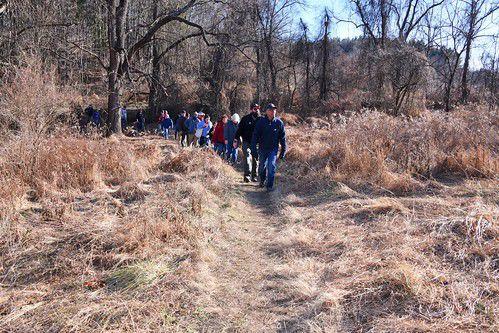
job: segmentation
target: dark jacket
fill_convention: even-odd
[[[185,126],[186,118],[182,115],[181,115],[177,118],[176,123],[176,130],[180,132],[187,132],[187,128]]]
[[[169,128],[173,127],[173,123],[172,119],[168,117],[164,117],[161,123],[161,127],[164,129],[169,129]]]
[[[235,137],[238,141],[242,138],[243,142],[250,143],[251,143],[252,138],[254,129],[256,124],[258,120],[258,115],[254,113],[250,113],[250,114],[244,116],[241,120],[238,127]]]
[[[235,135],[237,131],[238,127],[239,126],[232,121],[228,121],[224,129],[224,137],[228,142],[228,144],[232,146],[233,142],[236,137]]]
[[[286,136],[283,122],[279,118],[275,118],[271,121],[266,117],[261,117],[258,121],[255,127],[251,143],[251,149],[253,154],[256,154],[257,150],[257,144],[259,151],[278,151],[279,143],[281,146],[281,156],[284,156],[286,149]]]

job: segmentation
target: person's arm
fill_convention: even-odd
[[[281,147],[281,151],[279,157],[280,159],[284,159],[285,156],[287,151],[286,139],[286,135],[284,125],[282,122],[282,128],[280,132],[279,140]]]
[[[257,145],[260,140],[261,136],[261,123],[262,122],[258,121],[255,126],[251,142],[251,152],[253,156],[256,156],[257,154]]]
[[[228,133],[229,135],[228,131],[229,125],[228,123],[224,126],[223,130],[224,142],[226,146],[229,143],[227,139],[228,137]]]
[[[241,142],[241,137],[243,133],[244,127],[246,123],[246,119],[247,118],[243,117],[237,126],[236,135],[234,138],[234,141]]]

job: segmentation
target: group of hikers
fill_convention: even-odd
[[[237,162],[239,147],[243,151],[244,182],[259,182],[261,188],[265,187],[269,191],[273,191],[277,159],[284,159],[286,152],[286,136],[283,122],[276,117],[277,107],[271,103],[265,107],[264,115],[260,116],[260,107],[257,103],[250,105],[250,113],[241,118],[236,112],[230,117],[223,114],[213,127],[210,116],[200,112],[196,112],[190,115],[184,110],[173,123],[167,112],[163,112],[159,120],[159,126],[166,139],[171,129],[175,130],[175,139],[180,141],[181,146],[204,147],[213,147],[217,154],[232,164]],[[279,153],[279,144],[281,148]]]
[[[175,140],[179,140],[182,147],[213,147],[217,154],[232,164],[238,163],[238,148],[242,149],[243,156],[242,160],[244,169],[244,182],[259,182],[261,187],[266,187],[268,191],[274,190],[274,180],[278,158],[283,159],[286,153],[286,136],[283,122],[276,117],[277,107],[271,103],[265,107],[264,114],[260,116],[260,106],[255,103],[250,105],[250,112],[241,118],[236,112],[232,116],[222,115],[215,125],[210,121],[210,116],[202,112],[195,112],[191,114],[183,110],[174,122],[167,111],[162,111],[158,121],[158,129],[164,138],[168,139],[173,130]],[[90,124],[98,128],[102,125],[102,111],[89,106],[85,110],[86,124]],[[138,133],[145,131],[145,117],[142,110],[138,110],[134,127]],[[126,106],[122,106],[120,110],[121,124],[125,131],[128,119]],[[281,148],[279,153],[279,144]]]
[[[100,128],[103,126],[103,122],[102,117],[104,112],[103,109],[97,109],[90,105],[84,110],[83,116],[81,120],[81,127],[84,129],[88,127],[89,125],[96,128]],[[145,131],[145,119],[144,112],[140,109],[137,113],[136,118],[134,125],[135,130],[140,133]],[[127,129],[128,121],[128,113],[126,105],[120,108],[121,127],[124,132]]]

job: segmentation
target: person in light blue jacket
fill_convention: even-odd
[[[226,150],[226,157],[229,163],[233,164],[237,162],[238,150],[238,145],[237,140],[235,140],[239,122],[240,122],[240,116],[236,113],[231,116],[231,121],[227,122],[224,128],[224,134]]]
[[[209,146],[210,144],[209,133],[213,126],[209,115],[206,115],[202,121],[201,121],[197,124],[196,137],[199,138],[199,146],[202,147]]]
[[[164,116],[161,122],[161,126],[163,137],[166,139],[168,139],[169,135],[169,131],[173,126],[173,122],[171,118],[169,116],[168,112],[165,112]]]

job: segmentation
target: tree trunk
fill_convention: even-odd
[[[329,58],[329,36],[328,38],[329,32],[329,16],[326,12],[324,20],[324,28],[325,26],[324,37],[322,42],[323,50],[323,54],[321,74],[320,87],[320,99],[324,101],[327,99],[328,89],[327,65]]]
[[[447,112],[451,110],[452,108],[451,102],[452,87],[454,79],[459,63],[459,56],[455,61],[454,65],[451,69],[445,92],[444,100],[445,104],[445,111]]]
[[[308,42],[308,38],[305,34],[305,40],[306,46],[305,50],[306,54],[306,67],[305,88],[305,99],[307,106],[307,108],[310,107],[310,56],[310,46]]]
[[[269,71],[271,84],[270,87],[270,96],[271,100],[275,102],[279,98],[278,94],[277,83],[277,72],[274,61],[273,57],[272,38],[270,34],[272,33],[272,30],[270,30],[269,34],[265,39],[265,43],[267,54],[268,67]]]
[[[470,4],[469,24],[467,33],[466,34],[466,41],[465,56],[464,60],[462,77],[461,82],[461,103],[465,104],[468,102],[469,94],[468,79],[469,69],[469,65],[473,40],[474,38],[476,18],[477,18],[477,6],[478,4],[476,0],[472,0]]]
[[[380,5],[381,25],[381,48],[385,48],[385,44],[387,39],[388,27],[389,11],[388,6],[386,2],[386,0],[380,0]]]
[[[466,46],[465,56],[464,61],[462,78],[461,85],[461,103],[465,104],[468,102],[469,94],[468,80],[469,66],[471,50],[471,45],[472,41],[470,37],[467,37]]]
[[[261,95],[261,56],[259,47],[255,45],[256,59],[256,65],[255,63],[256,71],[256,86],[255,101],[259,103],[260,103]]]
[[[160,46],[158,41],[155,37],[153,40],[152,53],[152,58],[151,75],[149,79],[149,88],[148,105],[150,116],[147,118],[152,119],[158,119],[160,112],[158,106],[159,102],[161,89],[160,86],[160,73],[161,69],[160,58]],[[158,16],[158,2],[155,2],[153,9],[153,20],[156,20]]]
[[[107,70],[108,82],[108,115],[107,120],[108,130],[108,134],[122,134],[120,111],[120,94],[122,83],[122,75],[123,77],[122,67],[124,60],[124,28],[128,4],[128,0],[120,0],[117,6],[118,0],[107,0],[108,8],[108,32],[109,54],[109,66]]]

